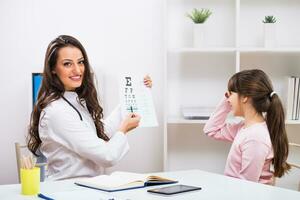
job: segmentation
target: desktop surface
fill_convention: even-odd
[[[157,200],[166,199],[179,200],[186,199],[190,200],[209,199],[228,199],[232,200],[236,199],[251,200],[282,200],[280,199],[296,200],[300,200],[300,192],[262,184],[241,180],[229,177],[223,175],[206,172],[199,170],[189,170],[185,171],[179,171],[156,173],[167,178],[178,180],[180,184],[202,187],[202,190],[177,194],[169,196],[164,196],[157,194],[152,194],[147,192],[148,189],[160,188],[164,186],[154,186],[136,189],[110,193],[78,186],[74,184],[74,180],[54,181],[48,181],[41,183],[41,193],[56,200],[71,199],[106,200],[110,199],[119,200]],[[32,196],[24,196],[20,194],[21,187],[18,183],[14,185],[0,185],[0,199],[3,200],[27,200],[39,199],[38,197]]]

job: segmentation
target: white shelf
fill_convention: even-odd
[[[242,53],[254,53],[258,52],[265,53],[300,53],[300,48],[298,47],[280,47],[274,48],[252,47],[248,48],[244,47],[240,47],[238,51],[240,51]]]
[[[196,52],[203,53],[220,53],[235,52],[236,50],[236,48],[217,47],[215,48],[174,48],[169,50],[169,52],[182,53],[198,53]]]
[[[234,52],[249,53],[300,53],[300,47],[278,47],[274,48],[254,47],[242,47],[238,48],[232,47],[225,48],[227,47],[203,48],[197,48],[188,47],[184,48],[173,48],[168,50],[168,52],[181,53],[228,53]]]
[[[300,125],[300,120],[286,120],[286,122],[285,123],[289,125],[294,125],[292,124],[299,125]]]
[[[168,124],[204,124],[208,121],[206,120],[191,120],[178,117],[176,118],[177,117],[172,117],[168,119]]]
[[[168,124],[204,124],[209,120],[193,120],[185,119],[181,117],[172,117],[168,118]],[[285,123],[287,125],[300,125],[300,120],[286,120]]]

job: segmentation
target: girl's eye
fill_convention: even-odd
[[[82,61],[79,61],[78,65],[79,64],[83,65],[84,63],[83,59]]]

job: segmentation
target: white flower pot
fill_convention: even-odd
[[[264,46],[265,48],[269,48],[276,47],[277,43],[276,32],[276,24],[274,23],[264,23]]]
[[[206,46],[205,35],[205,24],[194,24],[193,29],[193,45],[195,48],[199,48],[204,47]]]

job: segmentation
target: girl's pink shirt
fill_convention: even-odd
[[[269,133],[266,122],[258,123],[252,125],[246,128],[244,126],[244,122],[233,124],[226,123],[227,114],[232,110],[229,101],[228,103],[225,97],[219,104],[204,127],[204,132],[209,136],[219,140],[230,141],[232,144],[225,167],[224,174],[233,177],[266,184],[271,184],[272,182],[273,173],[270,169],[273,156],[273,151]]]

